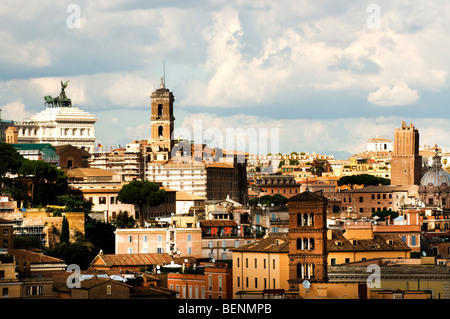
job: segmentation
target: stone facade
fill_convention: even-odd
[[[408,127],[405,122],[402,122],[402,127],[395,130],[394,137],[394,149],[391,161],[391,185],[419,185],[422,174],[422,159],[419,153],[419,132],[417,128],[416,129],[412,123]]]

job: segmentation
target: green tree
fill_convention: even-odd
[[[142,209],[144,205],[152,207],[155,207],[163,203],[165,199],[165,190],[159,188],[159,186],[151,182],[147,181],[132,181],[122,187],[118,194],[117,199],[121,202],[127,204],[131,204],[139,206],[139,214],[142,214]]]
[[[4,177],[8,173],[16,174],[20,168],[22,163],[23,158],[12,145],[0,141],[0,177]]]
[[[106,254],[115,254],[115,233],[116,227],[112,224],[108,223],[98,220],[92,218],[86,214],[85,225],[85,235],[86,239],[90,241],[93,245],[96,252],[102,250]]]
[[[68,193],[69,189],[68,186],[67,177],[63,171],[59,169],[54,165],[45,162],[41,160],[33,160],[23,159],[20,167],[18,171],[19,177],[25,180],[29,180],[31,183],[31,201],[34,206],[41,205],[46,205],[55,203],[58,196]]]
[[[69,224],[65,216],[63,216],[61,234],[60,239],[61,243],[68,243],[70,238]]]
[[[74,243],[66,242],[61,243],[56,246],[51,248],[45,246],[43,251],[45,255],[55,257],[64,260],[66,264],[75,264],[79,265],[82,270],[86,270],[98,252],[94,250],[94,245],[87,240],[83,239],[84,240],[78,240]]]
[[[129,212],[123,211],[125,212],[120,211],[117,215],[112,221],[112,224],[118,228],[132,228],[135,226],[136,222],[134,218],[127,213]]]
[[[347,185],[353,188],[360,185],[367,186],[389,185],[390,183],[390,179],[383,178],[374,176],[369,174],[360,174],[358,175],[344,176],[340,178],[337,182],[337,186]]]
[[[254,198],[249,201],[250,205],[256,205],[258,204],[272,206],[270,205],[274,204],[274,206],[283,206],[288,203],[288,199],[284,196],[280,194],[277,194],[273,195],[264,195],[260,197],[256,198]]]
[[[390,216],[391,221],[399,216],[399,213],[395,211],[387,210],[380,210],[373,213],[372,212],[372,217],[378,216],[380,219],[378,220],[382,221],[386,220],[387,217]]]
[[[84,199],[85,198],[81,195],[72,196],[70,195],[62,195],[64,196],[59,196],[57,199],[57,204],[61,206],[65,206],[65,207],[64,211],[69,212],[79,212],[90,213],[93,205],[93,203]]]

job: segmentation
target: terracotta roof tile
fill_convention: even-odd
[[[106,266],[127,266],[150,265],[156,265],[166,263],[170,263],[171,259],[169,254],[150,253],[148,254],[113,254],[97,255],[102,259]]]

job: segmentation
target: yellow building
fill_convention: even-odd
[[[289,251],[287,238],[285,234],[271,234],[266,236],[262,239],[253,243],[232,249],[233,271],[233,299],[258,298],[263,298],[263,292],[283,289],[288,291],[289,268],[288,253]]]
[[[392,234],[388,234],[374,233],[371,225],[365,226],[358,225],[354,227],[348,226],[345,230],[328,229],[327,238],[328,265],[335,265],[382,257],[387,258],[409,258],[411,249],[398,235]]]
[[[18,275],[15,270],[16,265],[15,263],[14,256],[2,253],[0,255],[0,288],[1,298],[20,298],[21,294],[21,289],[23,283],[19,282]]]

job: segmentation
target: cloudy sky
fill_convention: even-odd
[[[257,150],[263,153],[276,149],[283,153],[294,151],[329,153],[340,151],[355,153],[365,150],[367,139],[377,136],[391,138],[402,120],[419,128],[421,144],[437,144],[450,150],[450,111],[447,105],[449,95],[450,45],[450,4],[445,1],[374,1],[326,0],[304,1],[224,0],[142,1],[138,0],[50,1],[0,1],[0,105],[3,119],[23,120],[44,109],[43,96],[60,94],[60,81],[70,80],[66,93],[75,106],[98,117],[96,132],[98,142],[108,147],[123,145],[135,139],[148,139],[150,135],[150,93],[159,86],[165,64],[166,85],[175,95],[175,125],[177,132],[192,133],[199,122],[203,131],[214,130],[241,129],[258,133]],[[264,139],[262,132],[267,132],[273,139]]]

